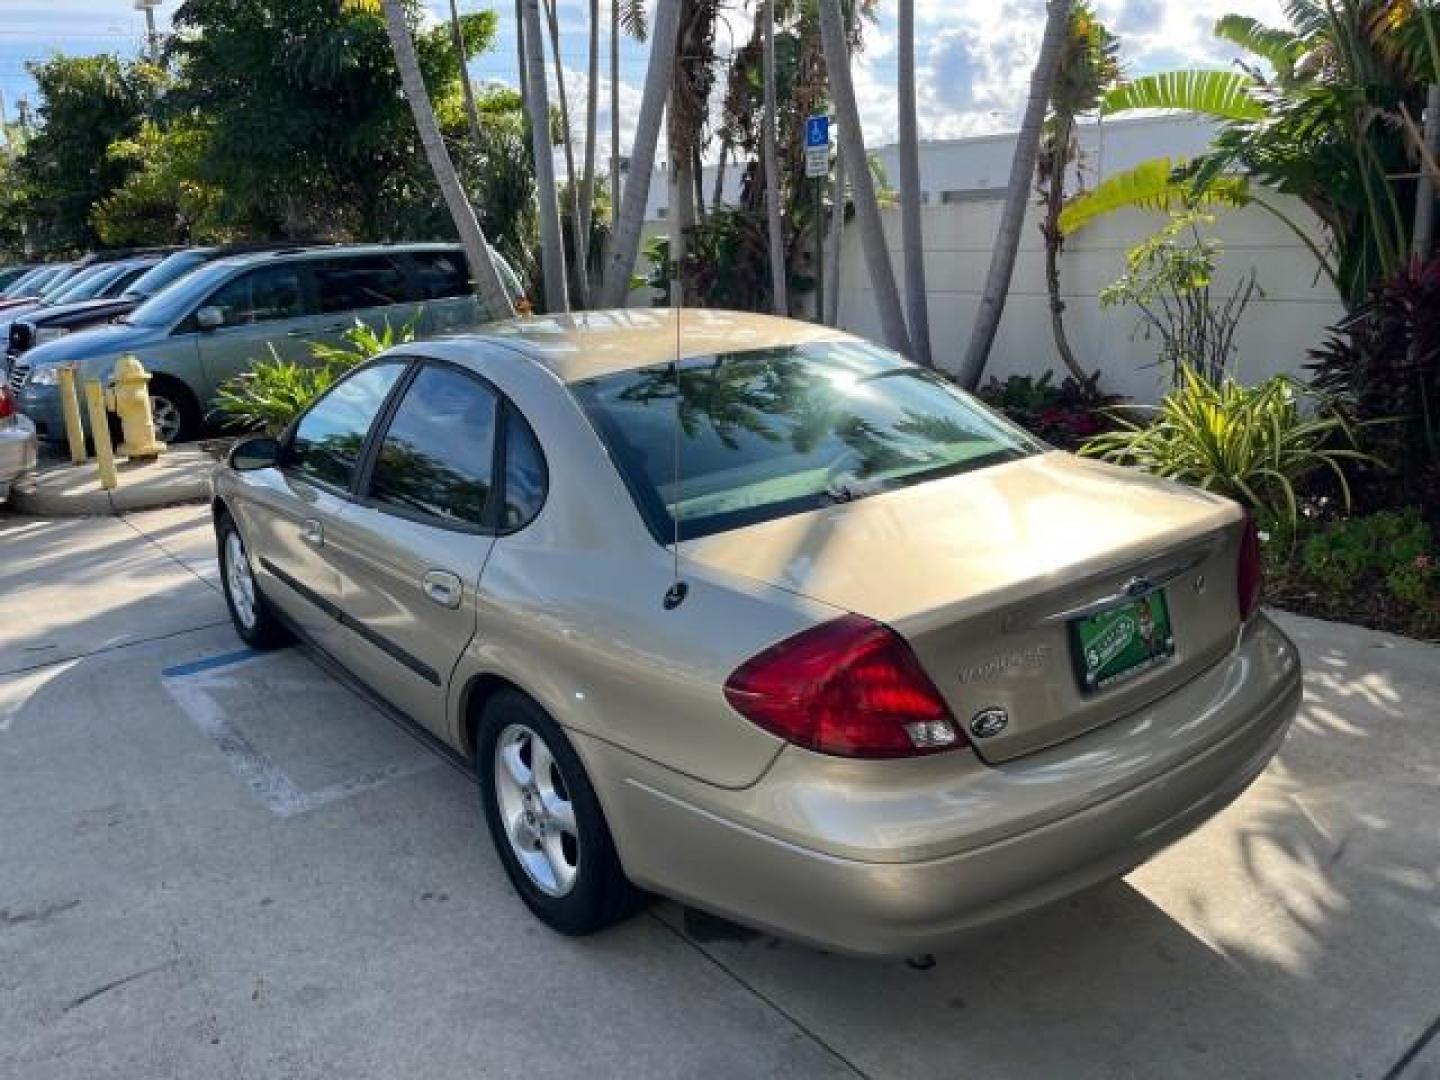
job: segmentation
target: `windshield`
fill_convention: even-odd
[[[124,264],[113,264],[98,268],[92,272],[79,275],[64,284],[52,295],[47,298],[47,304],[58,305],[91,298],[99,295],[114,280],[127,272],[128,267]]]
[[[133,282],[122,296],[132,299],[147,299],[157,294],[172,283],[206,261],[206,254],[201,251],[179,251],[167,257]]]
[[[73,282],[75,278],[82,274],[87,273],[91,268],[78,269],[72,266],[66,266],[60,268],[37,289],[27,290],[45,299],[57,293],[68,283]]]
[[[119,321],[129,324],[155,328],[167,328],[186,316],[217,286],[229,278],[234,271],[234,266],[222,261],[208,264],[185,276],[184,288],[164,289],[140,305]]]
[[[680,367],[681,399],[677,415],[674,365],[617,373],[574,385],[574,392],[605,443],[657,539],[668,542],[677,531],[682,541],[1023,457],[1044,448],[939,377],[878,346],[857,342],[823,342],[686,360]]]

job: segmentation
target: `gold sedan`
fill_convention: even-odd
[[[540,919],[566,934],[589,933],[626,914],[649,889],[775,933],[858,955],[918,955],[946,947],[966,932],[1125,872],[1195,828],[1242,792],[1275,754],[1300,701],[1297,651],[1258,607],[1261,566],[1254,527],[1228,500],[1049,449],[938,377],[873,344],[822,327],[746,314],[637,310],[511,321],[474,335],[402,346],[354,371],[313,404],[281,438],[244,441],[217,477],[214,510],[226,595],[238,634],[260,647],[297,632],[474,763],[494,844],[518,893]]]

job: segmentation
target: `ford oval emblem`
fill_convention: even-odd
[[[990,707],[979,712],[970,720],[969,729],[971,734],[977,738],[987,738],[995,736],[1004,730],[1008,724],[1008,714],[1005,709],[997,707]]]

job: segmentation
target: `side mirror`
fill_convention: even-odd
[[[225,317],[223,309],[217,306],[208,305],[198,309],[195,316],[197,328],[207,331],[216,329],[224,325]]]
[[[255,436],[238,441],[232,449],[229,458],[229,466],[236,471],[252,471],[278,466],[282,447],[277,439],[267,436]]]

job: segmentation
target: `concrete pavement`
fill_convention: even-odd
[[[1208,827],[1128,877],[988,936],[927,970],[838,959],[663,904],[595,939],[563,940],[538,925],[511,892],[484,832],[470,778],[298,650],[247,656],[224,621],[206,509],[190,507],[84,521],[0,520],[0,1078],[496,1076],[817,1077],[1440,1077],[1440,650],[1365,630],[1286,618],[1307,659],[1307,705],[1278,761],[1252,791]]]

